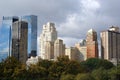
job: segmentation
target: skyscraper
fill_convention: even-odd
[[[36,56],[37,54],[37,16],[33,15],[27,15],[29,16],[24,16],[20,19],[23,21],[26,21],[28,24],[28,54],[29,52],[31,56]]]
[[[10,36],[12,35],[11,31],[10,30],[12,29],[12,24],[13,22],[21,20],[22,21],[26,21],[28,24],[28,49],[27,53],[29,53],[33,56],[36,56],[37,54],[37,16],[33,15],[28,15],[30,16],[25,16],[21,17],[21,18],[16,16],[10,17],[3,17],[2,27],[3,26],[2,28],[6,28],[5,32],[4,33],[5,38],[6,42],[7,43],[9,39],[9,43],[8,44],[10,45],[6,45],[6,47],[10,46],[9,49],[9,51],[8,51],[10,54],[11,57],[11,41],[12,41]],[[8,28],[10,28],[11,26],[11,29]],[[0,43],[2,42],[1,40]],[[5,33],[6,31],[6,35]],[[4,40],[3,38],[2,40]]]
[[[15,16],[9,17],[4,17],[3,15],[3,18],[2,25],[9,26],[7,27],[12,26],[12,23],[19,20],[19,17]]]
[[[45,53],[46,49],[45,50],[46,42],[50,42],[54,43],[57,38],[57,32],[55,26],[55,24],[53,23],[48,22],[46,25],[43,25],[43,29],[41,34],[40,37],[40,52],[39,57],[40,55],[42,59],[47,59],[47,54]]]
[[[15,57],[15,58],[23,63],[26,63],[27,57],[27,48],[28,34],[28,23],[23,21],[16,21],[18,22],[14,22],[12,26],[12,56]]]
[[[95,30],[91,29],[87,32],[87,37],[86,41],[87,45],[86,43],[87,49],[87,58],[91,58],[98,57],[98,47],[97,36],[97,32]]]
[[[117,64],[120,60],[120,35],[119,28],[117,27],[112,26],[112,27],[109,28],[111,29],[104,31],[103,30],[100,34],[101,40],[101,56],[104,60],[105,59],[109,60],[116,64],[117,61]]]
[[[9,46],[9,51],[7,52],[9,57],[10,55],[11,57],[11,31],[13,22],[15,22],[19,20],[20,19],[16,16],[8,17],[4,17],[3,15],[2,26],[2,30],[5,32],[2,32],[2,35],[5,37],[2,37],[1,41],[0,39],[0,43],[6,43],[8,44],[3,46],[5,47],[0,47],[1,48],[5,48]],[[9,40],[9,44],[8,42]],[[3,35],[3,33],[4,33],[4,34]]]
[[[59,39],[57,39],[54,43],[54,59],[57,60],[57,57],[61,57],[65,55],[65,44],[63,44],[63,40]]]

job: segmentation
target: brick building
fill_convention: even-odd
[[[95,30],[91,29],[87,32],[87,37],[86,41],[87,45],[86,43],[87,49],[87,58],[91,58],[98,57],[98,47],[97,36],[97,32]]]

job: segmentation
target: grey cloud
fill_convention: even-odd
[[[2,0],[1,2],[0,0],[0,8],[1,14],[0,16],[7,15],[7,16],[10,15],[20,15],[31,14],[35,14],[39,16],[40,17],[40,21],[45,20],[45,21],[50,20],[57,21],[55,22],[59,21],[63,21],[65,19],[66,15],[74,12],[78,10],[79,9],[77,9],[79,5],[78,0],[73,0],[75,1],[71,0],[9,0],[11,1],[6,0]],[[72,6],[75,5],[77,6]]]
[[[59,37],[63,38],[68,45],[70,44],[74,44],[72,42],[72,40],[76,42],[78,40],[81,38],[85,38],[86,36],[86,32],[91,28],[95,29],[98,33],[99,36],[99,32],[106,29],[111,25],[120,26],[120,10],[120,4],[119,6],[120,1],[118,0],[8,0],[1,0],[0,3],[0,17],[5,16],[18,15],[20,16],[24,15],[33,14],[38,15],[38,20],[39,18],[38,25],[38,37],[41,32],[42,28],[42,25],[49,21],[57,23],[56,24],[56,29],[57,27]]]
[[[120,26],[119,20],[120,18],[119,19],[120,14],[117,13],[120,13],[120,11],[118,10],[120,7],[118,4],[119,4],[119,1],[108,0],[102,1],[104,0],[81,0],[81,6],[82,8],[80,12],[78,14],[77,12],[74,21],[73,19],[73,24],[76,24],[76,26],[74,29],[74,25],[68,24],[70,25],[65,25],[71,22],[67,21],[63,23],[62,24],[60,29],[59,29],[61,33],[61,31],[63,32],[59,35],[62,37],[63,36],[67,36],[65,37],[69,36],[70,38],[70,36],[76,38],[74,37],[79,38],[83,38],[85,35],[88,29],[89,30],[90,28],[94,28],[98,33],[99,36],[99,32],[106,29],[111,26],[114,25]],[[61,27],[62,28],[65,27],[65,30],[62,31]],[[66,33],[71,33],[71,36],[70,34],[68,34]],[[75,14],[70,14],[73,15]],[[74,32],[74,35],[72,35],[73,34]]]
[[[75,38],[69,37],[60,37],[58,38],[63,40],[63,43],[67,44],[66,47],[74,46],[76,42],[77,44],[79,41],[80,40]]]

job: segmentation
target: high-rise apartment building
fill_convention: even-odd
[[[65,44],[63,44],[63,40],[59,39],[57,39],[54,43],[54,60],[57,60],[57,57],[61,57],[65,55]]]
[[[84,40],[80,40],[80,42],[75,44],[75,48],[77,49],[77,54],[78,52],[77,56],[78,60],[82,61],[87,59],[87,53],[86,40],[82,39]]]
[[[87,37],[86,41],[87,45],[86,43],[87,49],[87,58],[91,58],[98,57],[98,47],[97,36],[97,32],[95,30],[91,29],[87,32]]]
[[[36,56],[37,54],[37,16],[33,15],[27,15],[29,16],[23,16],[21,19],[22,21],[26,21],[28,24],[28,52],[30,55],[31,56]]]
[[[27,48],[28,34],[28,23],[23,21],[16,21],[18,22],[14,22],[12,26],[12,56],[15,57],[15,58],[23,63],[26,63],[27,57]]]
[[[45,45],[45,49],[46,59],[50,60],[53,59],[54,59],[54,43],[49,41],[47,41]]]
[[[101,41],[101,56],[104,60],[105,59],[109,60],[116,64],[117,61],[117,64],[120,60],[120,36],[119,27],[115,27],[114,26],[110,27],[110,29],[105,31],[103,31],[100,33]]]
[[[76,47],[69,47],[71,48],[66,48],[65,51],[65,55],[68,56],[69,59],[72,60],[78,60],[78,56],[79,52],[78,54]]]
[[[42,59],[48,59],[47,55],[48,56],[49,55],[45,53],[46,49],[45,50],[46,44],[46,42],[54,43],[57,38],[57,32],[55,26],[55,24],[53,23],[48,22],[46,25],[43,25],[43,29],[41,34],[40,37],[40,52],[39,57],[40,55]],[[52,53],[51,52],[51,54],[52,54]]]

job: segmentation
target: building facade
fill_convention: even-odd
[[[54,43],[57,38],[57,32],[55,26],[55,24],[53,23],[48,22],[46,25],[43,25],[43,29],[41,34],[40,37],[40,52],[39,57],[40,55],[42,59],[48,59],[47,55],[49,55],[45,53],[46,49],[45,50],[46,44],[47,42],[51,42]]]
[[[54,43],[54,60],[57,60],[57,57],[60,57],[65,56],[65,44],[63,44],[63,40],[59,39],[57,39]]]
[[[23,21],[16,21],[18,22],[14,22],[12,26],[12,56],[15,57],[15,58],[23,63],[26,63],[27,57],[27,48],[28,34],[28,23]]]
[[[45,45],[45,49],[46,59],[51,60],[55,59],[54,58],[54,43],[49,41],[47,41]]]
[[[87,45],[87,58],[93,58],[97,57],[98,59],[98,47],[97,36],[97,32],[95,30],[91,29],[87,32],[86,44],[87,42],[86,47]]]
[[[78,59],[77,56],[77,49],[74,47],[69,47],[71,48],[66,48],[65,51],[65,55],[69,57],[70,60],[77,60]]]
[[[3,25],[10,27],[11,26],[12,27],[13,22],[15,22],[19,20],[19,17],[15,16],[9,17],[4,17],[3,15],[2,25],[5,26]]]
[[[78,56],[78,60],[82,61],[87,59],[87,53],[86,40],[82,39],[84,40],[82,40],[78,43],[75,44],[76,50],[77,48],[77,52],[79,55]]]
[[[28,58],[28,60],[26,62],[27,66],[30,66],[32,64],[36,65],[39,61],[40,60],[38,56],[34,57],[30,56],[32,57]]]
[[[101,56],[103,59],[107,59],[107,60],[111,61],[116,64],[117,63],[120,61],[120,35],[119,28],[117,27],[112,27],[114,26],[110,27],[110,29],[105,31],[103,31],[100,33],[101,41]]]
[[[37,56],[37,16],[35,15],[27,15],[29,16],[24,16],[20,19],[23,21],[26,21],[28,24],[28,53],[31,54],[29,55],[34,57]]]
[[[1,29],[5,32],[1,32],[5,34],[3,34],[4,38],[3,36],[2,39],[1,38],[0,43],[2,43],[4,41],[5,42],[9,44],[7,45],[4,45],[4,47],[8,47],[9,45],[9,51],[5,53],[4,54],[8,53],[6,54],[9,54],[5,57],[10,56],[11,56],[11,40],[12,42],[11,37],[12,33],[11,35],[12,24],[20,19],[16,16],[6,17],[3,16],[2,23],[2,28]],[[1,40],[3,40],[2,42]],[[7,41],[5,41],[5,40],[6,40]],[[8,42],[9,40],[9,43]],[[1,48],[1,47],[0,46],[0,48]]]
[[[3,16],[2,25],[3,27],[6,33],[6,35],[4,32],[4,36],[6,37],[4,37],[6,41],[6,43],[8,43],[8,45],[6,45],[6,47],[9,46],[9,51],[6,53],[10,54],[7,56],[11,56],[12,54],[12,36],[11,38],[12,34],[12,30],[11,32],[12,28],[12,24],[17,21],[26,21],[28,24],[28,42],[27,46],[28,44],[28,49],[27,53],[30,53],[31,56],[36,56],[37,54],[37,16],[33,15],[27,15],[29,16],[18,17],[18,16],[4,17]],[[8,41],[8,39],[9,40],[9,44]],[[1,40],[0,42],[1,44]]]

